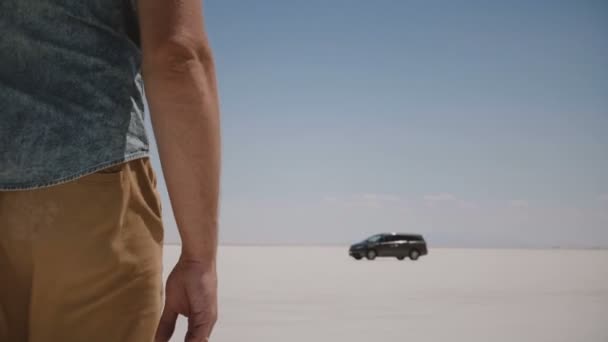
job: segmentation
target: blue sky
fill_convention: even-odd
[[[603,1],[475,1],[333,0],[283,1],[206,0],[205,5],[207,27],[216,56],[222,103],[224,158],[221,226],[223,243],[347,243],[379,231],[406,231],[423,233],[439,246],[608,246],[608,4]],[[164,185],[161,181],[168,241],[178,241]],[[161,170],[157,159],[154,164],[159,175]]]

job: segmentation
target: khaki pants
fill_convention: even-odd
[[[162,308],[162,252],[163,232],[160,197],[156,189],[156,177],[148,158],[139,158],[63,184],[29,191],[0,192],[0,342],[152,342]]]

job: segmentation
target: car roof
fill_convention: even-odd
[[[404,233],[392,232],[390,233],[386,233],[376,234],[378,235],[389,236],[393,236],[397,235],[400,236],[417,237],[422,237],[422,235],[420,234]]]

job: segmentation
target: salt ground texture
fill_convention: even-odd
[[[219,253],[220,287],[220,318],[211,342],[294,342],[327,341],[349,342],[390,341],[435,341],[498,342],[503,341],[566,342],[608,342],[608,250],[524,250],[430,249],[430,254],[415,262],[385,259],[355,261],[347,256],[347,247],[261,247],[223,246]],[[179,255],[180,246],[166,246],[164,259],[165,279]],[[185,318],[178,322],[173,341],[182,341],[186,331]]]

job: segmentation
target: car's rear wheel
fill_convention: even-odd
[[[420,252],[418,250],[414,249],[410,251],[409,256],[411,260],[417,260],[420,256]]]
[[[369,260],[374,260],[376,258],[377,254],[375,250],[368,250],[366,254],[366,258]]]
[[[404,260],[405,258],[405,256],[397,256],[397,259],[400,260]]]

